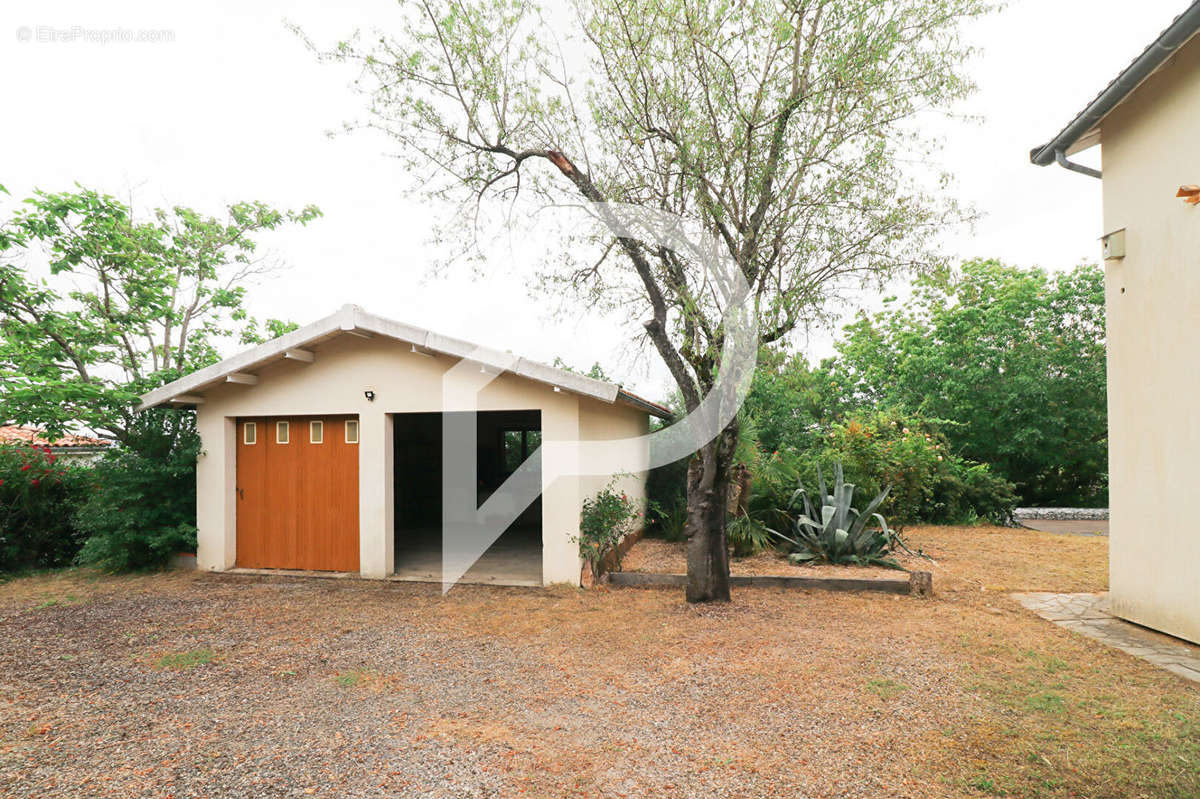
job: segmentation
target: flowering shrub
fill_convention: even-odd
[[[614,570],[620,571],[621,555],[619,545],[622,538],[633,529],[633,524],[640,514],[624,492],[617,493],[610,483],[594,497],[584,500],[580,520],[580,535],[572,540],[578,543],[581,556],[590,567],[593,577],[598,579],[603,572],[607,560],[612,557]]]
[[[991,472],[988,466],[969,462],[951,452],[946,438],[937,431],[935,423],[892,410],[858,412],[833,427],[818,461],[830,469],[835,461],[843,464],[847,481],[855,484],[860,492],[873,496],[889,486],[890,492],[881,509],[886,517],[901,523],[918,522],[962,523],[984,517],[1003,522],[1011,512],[1016,500],[1012,484]],[[816,462],[809,462],[800,471],[800,477],[810,483],[815,479]]]
[[[82,495],[87,469],[62,465],[49,448],[20,443],[0,445],[0,572],[61,566],[69,563],[81,546],[82,538],[73,521],[73,515]]]

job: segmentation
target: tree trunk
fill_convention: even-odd
[[[752,472],[744,464],[737,464],[734,468],[732,481],[737,485],[734,493],[736,501],[732,514],[734,518],[748,515],[748,504],[753,478]]]
[[[736,419],[715,440],[699,450],[689,465],[687,492],[687,573],[686,601],[693,603],[730,600],[729,561],[726,533],[729,493],[732,475],[733,457],[739,436]]]

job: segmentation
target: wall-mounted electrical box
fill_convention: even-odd
[[[1101,240],[1102,244],[1102,257],[1105,261],[1124,258],[1126,253],[1125,244],[1125,229],[1121,228],[1104,235]]]

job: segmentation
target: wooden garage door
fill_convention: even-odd
[[[241,567],[344,571],[359,571],[358,461],[357,424],[355,417],[324,416],[316,417],[262,417],[237,420],[237,565]]]

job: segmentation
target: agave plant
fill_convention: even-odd
[[[801,483],[793,494],[789,504],[796,521],[792,526],[794,537],[773,531],[777,537],[791,545],[790,561],[801,563],[820,560],[834,563],[864,565],[879,565],[902,570],[902,566],[889,556],[894,546],[900,543],[897,535],[888,526],[883,516],[875,511],[889,494],[886,487],[861,513],[852,506],[855,485],[845,482],[841,463],[834,465],[834,481],[831,494],[827,489],[823,474],[818,466],[818,492],[816,505]],[[872,518],[877,521],[878,527],[867,527]]]

